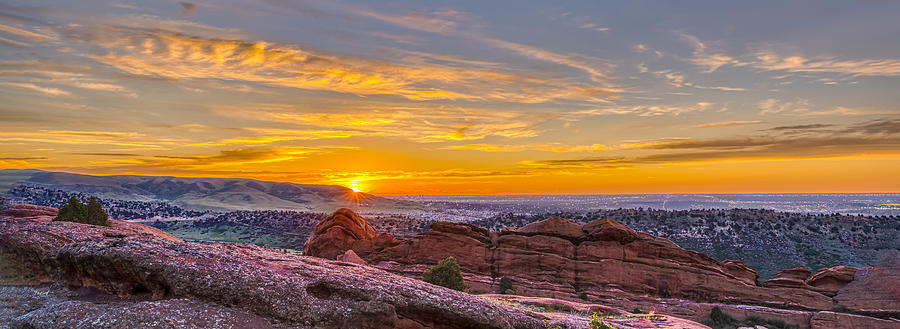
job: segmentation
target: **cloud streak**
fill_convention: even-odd
[[[418,142],[434,142],[452,140],[465,140],[482,139],[490,136],[512,138],[536,137],[543,131],[535,126],[541,123],[558,118],[556,114],[530,114],[508,111],[451,107],[377,107],[338,112],[310,112],[303,108],[290,105],[266,104],[247,104],[235,107],[217,107],[212,110],[224,116],[236,117],[293,124],[299,126],[324,128],[338,135],[399,137]]]

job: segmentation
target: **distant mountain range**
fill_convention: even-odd
[[[198,210],[295,210],[331,212],[340,207],[393,210],[416,207],[416,202],[391,199],[353,191],[344,187],[333,185],[317,185],[262,181],[250,179],[220,178],[193,178],[162,176],[114,175],[108,176],[98,176],[28,169],[0,169],[0,193],[4,193],[11,188],[22,185],[90,194],[100,198],[139,201],[156,201],[167,202],[187,209]]]

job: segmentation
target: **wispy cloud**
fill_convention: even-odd
[[[381,21],[416,30],[454,36],[478,41],[500,49],[508,50],[525,57],[566,66],[580,70],[589,74],[591,80],[598,82],[608,82],[609,74],[614,65],[598,59],[578,54],[566,54],[520,43],[484,36],[479,33],[459,29],[459,20],[475,20],[468,15],[459,11],[451,10],[436,11],[431,13],[411,12],[405,15],[390,14],[370,9],[348,5],[347,10],[355,14],[377,19]],[[602,27],[592,23],[583,23],[578,27],[607,32],[608,28]],[[614,86],[603,86],[603,88],[612,89]]]
[[[694,50],[692,56],[686,61],[705,68],[704,72],[713,72],[724,66],[749,67],[765,71],[779,71],[795,73],[828,73],[841,74],[855,77],[866,76],[900,76],[900,59],[893,58],[871,59],[846,59],[833,56],[823,56],[809,57],[801,55],[784,55],[770,49],[758,50],[746,56],[733,57],[720,52],[716,52],[712,50],[695,36],[676,30],[675,34],[691,45]]]
[[[567,145],[560,143],[544,143],[542,144],[515,144],[511,145],[501,144],[479,144],[457,145],[443,147],[442,149],[455,150],[484,151],[482,152],[515,152],[530,151],[561,152],[584,152],[609,150],[608,146],[602,144],[582,145]]]
[[[163,149],[170,148],[185,141],[181,139],[161,137],[151,137],[140,133],[105,131],[78,131],[56,130],[42,130],[40,131],[6,131],[0,132],[0,141],[12,143],[13,142],[19,142],[39,144],[44,143],[70,145],[102,145],[124,147],[140,149]]]
[[[752,125],[764,123],[761,121],[726,121],[724,122],[718,122],[702,124],[696,125],[697,128],[709,128],[726,127],[742,125]]]
[[[715,104],[707,102],[699,102],[694,104],[676,105],[641,105],[613,107],[584,110],[572,112],[569,116],[574,118],[583,116],[635,114],[639,116],[650,116],[677,115],[690,112],[701,111],[713,108]]]
[[[542,130],[535,127],[539,124],[558,117],[554,114],[530,114],[508,111],[451,107],[378,107],[348,110],[341,112],[309,112],[303,108],[290,105],[266,104],[247,104],[235,107],[219,107],[212,109],[221,115],[294,124],[301,126],[317,127],[337,130],[334,134],[364,135],[390,137],[400,137],[419,142],[433,142],[445,140],[467,140],[480,139],[491,136],[517,138],[538,136]]]
[[[800,73],[835,73],[853,76],[900,76],[900,59],[865,59],[857,60],[823,56],[817,57],[806,57],[795,55],[780,55],[772,51],[762,51],[754,54],[755,60],[747,64],[760,69],[771,71],[782,71]]]
[[[230,39],[210,39],[155,29],[151,30],[119,27],[100,27],[89,34],[75,27],[66,34],[106,50],[104,54],[88,56],[98,61],[134,75],[160,77],[178,80],[203,79],[219,79],[263,84],[275,86],[368,95],[396,95],[415,100],[448,99],[485,100],[532,103],[562,99],[601,102],[616,97],[616,90],[581,86],[561,80],[549,85],[548,80],[516,74],[478,69],[431,65],[403,66],[381,61],[358,58],[341,57],[318,51],[281,44]]]
[[[715,52],[707,47],[707,45],[701,41],[695,36],[685,33],[682,31],[674,31],[673,33],[688,43],[693,47],[693,56],[687,60],[697,66],[706,67],[705,72],[709,73],[713,72],[726,65],[740,64],[739,60],[718,52]]]
[[[4,32],[10,34],[32,41],[38,42],[48,40],[53,40],[57,38],[54,36],[41,34],[16,27],[2,24],[0,24],[0,32]]]
[[[191,146],[215,146],[238,145],[270,144],[279,142],[330,139],[341,139],[356,136],[365,135],[365,133],[357,131],[341,130],[306,130],[284,129],[250,128],[245,129],[257,134],[252,136],[232,138],[211,142],[191,144]]]
[[[56,88],[48,87],[43,87],[32,83],[18,82],[0,82],[0,86],[4,86],[21,89],[38,92],[46,95],[53,96],[70,96],[71,94],[67,91]]]
[[[668,164],[722,161],[793,160],[844,157],[874,154],[900,155],[900,120],[893,118],[885,118],[848,125],[842,129],[828,124],[817,124],[773,127],[767,131],[783,132],[778,135],[744,136],[699,139],[689,138],[670,138],[630,142],[614,146],[615,149],[630,150],[655,150],[661,152],[628,157],[622,156],[611,156],[568,159],[532,160],[521,163],[530,166],[542,166],[548,168],[563,168],[604,167],[615,168],[645,164]],[[801,136],[795,133],[799,131],[807,132]]]

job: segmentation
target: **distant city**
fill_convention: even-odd
[[[429,210],[421,211],[410,211],[405,214],[426,218],[439,215],[443,220],[454,220],[467,221],[491,217],[501,213],[510,213],[530,215],[555,212],[586,212],[607,209],[649,209],[672,210],[709,209],[766,209],[778,211],[811,214],[829,214],[836,213],[853,215],[892,216],[900,215],[900,193],[836,193],[832,194],[657,194],[635,195],[450,195],[400,196],[395,198],[418,202],[429,206]]]

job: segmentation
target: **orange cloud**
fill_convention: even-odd
[[[131,74],[183,80],[194,79],[220,79],[302,89],[323,90],[365,95],[395,95],[414,100],[448,99],[481,100],[534,103],[559,99],[578,100],[596,102],[615,98],[617,91],[613,89],[582,86],[562,79],[545,78],[486,70],[476,67],[463,68],[431,64],[423,64],[408,66],[367,59],[343,57],[294,46],[257,41],[205,38],[157,30],[104,26],[89,34],[77,27],[71,27],[68,35],[104,49],[105,53],[88,57]]]
[[[531,151],[564,152],[602,151],[611,149],[608,146],[600,144],[586,145],[566,145],[558,143],[540,143],[536,144],[507,145],[495,144],[479,144],[457,145],[444,147],[441,149],[456,150],[467,150],[489,152],[512,152]]]
[[[491,136],[518,138],[538,136],[542,131],[534,126],[557,117],[551,114],[529,114],[507,111],[450,107],[427,108],[411,107],[387,107],[371,109],[354,109],[347,112],[330,113],[322,112],[307,112],[302,108],[273,104],[245,104],[247,105],[217,107],[213,110],[221,115],[261,120],[265,120],[346,131],[348,127],[354,128],[352,134],[406,138],[418,142],[434,142],[444,140],[463,140],[480,139]]]

